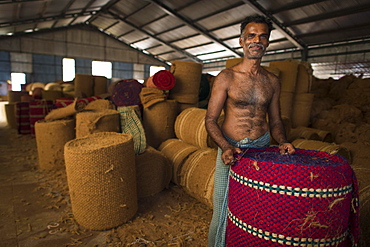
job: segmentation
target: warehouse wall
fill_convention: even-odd
[[[53,56],[43,55],[33,54],[32,57],[32,81],[43,82],[51,82],[55,81],[60,80],[63,78],[62,71],[62,60],[63,58],[59,56]]]
[[[8,72],[11,70],[10,61],[9,53],[7,52],[0,52],[0,81],[5,81],[10,80],[10,75]]]
[[[32,33],[21,35],[1,38],[0,55],[0,81],[10,80],[10,72],[21,72],[27,74],[27,82],[49,82],[58,80],[62,80],[62,58],[75,58],[76,73],[87,74],[91,74],[91,63],[93,60],[102,61],[108,61],[112,62],[113,72],[113,78],[127,78],[144,79],[149,76],[149,69],[151,65],[162,66],[168,66],[150,56],[149,56],[90,27],[82,25],[72,27],[52,30],[46,32]]]

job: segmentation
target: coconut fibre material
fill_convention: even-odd
[[[280,155],[278,146],[264,149],[249,149],[244,156],[231,167],[229,184],[228,217],[226,240],[227,246],[280,246],[284,245],[301,246],[353,246],[359,242],[359,209],[357,181],[354,173],[348,162],[341,155],[333,155],[326,152],[298,149],[294,155]]]

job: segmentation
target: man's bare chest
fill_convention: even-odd
[[[273,90],[271,86],[267,83],[261,83],[258,82],[254,83],[236,83],[232,84],[229,88],[228,94],[228,98],[229,102],[236,106],[241,107],[251,105],[255,106],[259,105],[263,106],[268,105],[271,100],[273,94]]]

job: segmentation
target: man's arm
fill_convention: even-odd
[[[234,147],[225,139],[223,135],[220,127],[217,122],[226,101],[227,97],[228,82],[230,79],[226,77],[224,72],[221,72],[216,78],[213,85],[211,95],[208,103],[208,107],[205,119],[205,124],[207,131],[210,136],[215,142],[223,151],[222,155],[222,159],[225,164],[232,164],[234,157],[234,153],[239,153],[242,151],[238,148]]]
[[[280,153],[285,154],[292,154],[296,151],[295,150],[292,144],[287,141],[285,130],[281,117],[280,112],[280,84],[277,78],[273,82],[274,93],[268,110],[270,130],[273,138],[279,143]]]

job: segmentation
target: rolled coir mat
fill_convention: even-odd
[[[307,93],[311,91],[312,82],[313,76],[313,71],[310,63],[301,61],[298,66],[297,81],[295,91],[297,93]]]
[[[135,160],[133,141],[131,136],[126,134],[111,132],[99,132],[83,138],[77,138],[66,143],[64,152],[67,178],[72,208],[72,212],[77,222],[81,225],[89,229],[96,230],[104,230],[114,228],[128,221],[134,216],[138,209]]]
[[[82,110],[85,105],[84,103],[78,103],[77,97],[75,100],[71,99],[71,103],[68,103],[68,106],[65,102],[58,104],[60,103],[55,104],[58,105],[57,108],[54,109],[49,112],[44,118],[46,121],[50,121],[67,118],[72,116],[76,114],[78,112]]]
[[[140,154],[144,152],[145,152],[147,145],[145,133],[143,125],[140,119],[139,112],[140,114],[139,106],[135,105],[131,106],[123,106],[117,107],[117,111],[119,112],[120,116],[120,121],[121,129],[122,133],[128,134],[132,136],[133,137],[135,154]]]
[[[104,76],[93,76],[94,85],[93,88],[93,95],[101,95],[107,93],[108,89],[108,79]]]
[[[75,119],[69,119],[67,120],[59,120],[51,121],[47,122],[43,120],[40,120],[35,123],[35,135],[37,147],[39,166],[41,169],[48,170],[64,167],[64,145],[69,141],[75,138]]]
[[[144,108],[148,108],[155,104],[159,102],[165,101],[167,96],[166,96],[164,91],[157,88],[145,87],[143,87],[139,95],[141,102]]]
[[[75,96],[78,97],[90,97],[94,95],[94,82],[93,75],[85,74],[76,74],[74,80],[74,88]]]
[[[5,110],[7,122],[8,126],[13,129],[17,129],[16,111],[16,103],[8,103],[10,104],[5,104]]]
[[[101,132],[117,132],[117,133],[121,132],[120,125],[120,115],[118,111],[111,109],[106,109],[99,111],[86,111],[80,112],[76,114],[76,138],[80,138],[94,133]]]
[[[298,61],[291,59],[287,59],[289,60],[279,61],[274,61],[270,62],[269,67],[272,68],[276,68],[280,70],[279,79],[280,77],[281,83],[281,91],[284,92],[290,92],[294,93],[296,88],[297,81],[298,67],[299,64]]]
[[[147,87],[157,88],[161,90],[169,90],[173,88],[175,86],[176,80],[173,74],[168,70],[163,70],[156,72],[153,76],[149,77],[146,84]]]
[[[185,110],[189,108],[195,108],[193,107],[197,108],[199,107],[199,103],[198,101],[194,103],[182,103],[178,102],[178,114],[179,114]]]
[[[192,145],[182,141],[176,138],[172,138],[174,139],[169,139],[165,141],[159,146],[158,150],[165,156],[170,160],[172,167],[172,172],[171,181],[178,185],[180,185],[180,175],[182,167],[184,163],[190,155],[199,149],[198,147]]]
[[[298,126],[308,127],[310,123],[310,119],[312,106],[314,98],[314,94],[310,93],[298,93],[300,94],[295,94],[293,102],[292,115],[291,113],[292,126],[293,128],[300,127]]]
[[[145,131],[146,139],[147,144],[157,149],[161,143],[168,139],[175,138],[174,127],[177,115],[177,102],[173,100],[164,100],[166,101],[159,102],[155,104],[150,107],[144,107],[143,112],[143,126]]]
[[[291,142],[297,139],[316,140],[317,140],[321,141],[320,137],[317,132],[316,129],[314,129],[306,127],[296,127],[298,128],[293,128],[287,136],[288,141]]]
[[[62,91],[54,90],[43,90],[41,94],[42,94],[42,98],[43,100],[47,100],[56,101],[54,100],[60,98],[64,97],[64,95]]]
[[[29,92],[27,91],[8,91],[8,102],[11,103],[21,102],[21,97],[25,95],[29,95]]]
[[[294,93],[292,92],[281,92],[280,95],[280,105],[281,115],[283,115],[289,118],[290,120],[292,117],[293,109]]]
[[[148,146],[144,153],[135,156],[136,164],[137,188],[138,198],[155,195],[160,192],[166,188],[169,184],[171,180],[172,174],[172,167],[168,158],[165,157],[161,152],[157,150],[152,147]]]
[[[228,68],[229,68],[238,64],[243,61],[243,58],[233,58],[226,60],[225,67]]]
[[[195,107],[191,107],[184,110],[178,115],[176,119],[174,128],[176,137],[188,143],[201,148],[214,147],[218,146],[211,140],[205,127],[205,121],[206,109],[203,109]],[[222,113],[217,123],[222,124],[224,117]]]
[[[228,210],[226,236],[226,246],[251,246],[274,246],[354,246],[358,244],[360,231],[359,224],[359,199],[357,179],[349,163],[341,156],[319,151],[296,149],[295,155],[280,155],[278,146],[264,149],[250,149],[237,161],[231,168],[229,179]]]
[[[337,144],[314,140],[297,139],[292,142],[292,144],[297,148],[309,150],[323,151],[332,154],[337,154],[342,156],[350,163],[352,163],[352,157],[351,152],[347,148]]]
[[[111,97],[112,101],[117,107],[122,106],[128,106],[139,105],[141,104],[140,99],[140,94],[141,90],[144,86],[136,80],[134,79],[124,79],[115,83],[113,88]]]
[[[194,104],[198,102],[200,84],[202,72],[202,64],[193,62],[181,61],[176,60],[171,62],[172,63],[170,71],[174,76],[176,80],[174,87],[170,90],[169,94],[169,98],[177,101],[180,103]]]
[[[191,154],[184,164],[181,170],[180,179],[180,184],[184,187],[188,194],[202,202],[212,208],[213,203],[214,175],[216,166],[217,150],[210,148],[204,148],[198,150]]]
[[[331,133],[328,131],[313,128],[305,127],[298,127],[291,130],[289,134],[287,134],[288,137],[288,141],[292,142],[293,141],[297,139],[316,140],[330,143],[334,142],[334,139]]]
[[[85,106],[84,110],[93,110],[95,111],[109,109],[113,109],[115,108],[111,101],[103,99],[98,99],[89,103]]]

